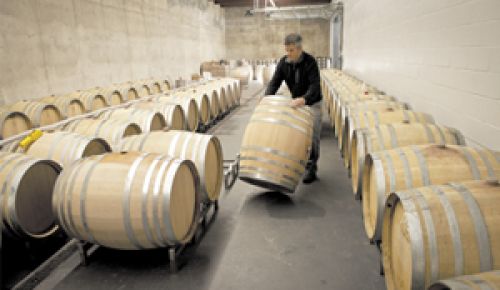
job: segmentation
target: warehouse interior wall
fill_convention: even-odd
[[[464,133],[469,144],[473,146],[485,146],[495,150],[500,150],[500,0],[447,0],[439,1],[429,0],[411,1],[389,0],[344,0],[344,70],[398,98],[411,104],[414,110],[431,113],[439,123],[459,129]]]
[[[179,77],[188,78],[193,73],[199,72],[200,63],[204,60],[223,58],[225,54],[224,10],[208,0],[74,0],[67,1],[51,0],[1,0],[0,5],[0,66],[2,74],[0,81],[1,102],[10,103],[22,99],[29,99],[54,94],[61,94],[97,86],[105,86],[114,83],[141,79],[150,77],[175,79]]]
[[[295,32],[301,33],[303,37],[304,50],[317,57],[325,57],[330,55],[329,49],[330,25],[330,21],[323,19],[283,20],[266,20],[266,16],[262,13],[256,13],[252,16],[245,16],[246,11],[252,7],[225,8],[226,44],[227,59],[238,59],[242,58],[250,60],[276,58],[282,57],[285,53],[283,45],[284,38],[287,34]]]

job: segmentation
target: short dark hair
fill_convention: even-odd
[[[301,47],[302,43],[302,38],[300,34],[294,33],[290,33],[292,34],[289,34],[285,37],[284,42],[285,45],[289,45],[293,44],[299,47]]]

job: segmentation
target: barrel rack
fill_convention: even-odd
[[[85,266],[89,264],[91,255],[100,247],[91,243],[82,241],[75,239],[71,239],[64,244],[60,249],[53,254],[36,268],[19,281],[17,281],[11,289],[33,289],[63,262],[72,256],[75,252],[79,254],[80,258],[80,264]],[[189,243],[165,248],[168,252],[169,268],[170,272],[175,273],[185,264],[180,258],[185,249],[193,245],[199,244],[210,227],[215,220],[218,214],[219,206],[218,201],[201,202],[198,224]],[[31,129],[19,134],[0,141],[0,148],[8,144],[22,140],[37,130],[44,132],[58,129],[73,121],[88,118],[92,118],[106,111],[122,108],[126,108],[135,103],[151,100],[151,98],[146,96],[140,99],[131,100],[124,103],[99,109],[88,113],[65,119],[53,124],[41,127]],[[237,179],[239,172],[239,154],[233,160],[224,160],[224,188],[226,192],[230,191]],[[202,133],[206,133],[213,128],[239,105],[237,105],[218,116],[205,125],[200,124],[195,132]],[[181,91],[192,86],[203,84],[205,81],[199,81],[186,86],[169,90],[170,93]],[[0,258],[3,250],[2,243],[0,236]],[[0,279],[0,288],[2,284]]]
[[[201,212],[196,228],[190,241],[187,244],[166,247],[165,250],[168,251],[169,269],[171,273],[175,273],[186,263],[180,257],[184,251],[189,247],[200,243],[208,230],[217,217],[219,208],[218,201],[209,202],[200,204]],[[86,266],[90,264],[91,255],[101,246],[84,241],[76,241],[78,251],[80,258],[80,265]]]
[[[194,245],[199,244],[212,224],[215,220],[218,214],[219,206],[217,199],[216,201],[204,202],[200,203],[200,211],[201,213],[196,228],[190,241],[186,244],[167,247],[169,263],[169,269],[171,273],[176,273],[184,264],[179,258],[187,247]],[[232,188],[237,178],[239,171],[239,156],[238,154],[234,160],[224,160],[224,185],[226,192]],[[84,241],[77,241],[78,250],[81,260],[80,264],[85,266],[89,264],[91,254],[100,246]]]

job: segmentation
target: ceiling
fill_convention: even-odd
[[[332,0],[274,0],[276,6],[281,7],[285,6],[302,5],[308,5],[321,4],[330,3]],[[254,0],[214,0],[215,4],[219,4],[223,7],[253,7]],[[259,0],[259,6],[264,6],[265,0]]]

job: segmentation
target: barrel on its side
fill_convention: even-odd
[[[151,94],[158,94],[162,92],[162,88],[160,82],[153,80],[152,80],[147,84],[150,89]]]
[[[57,228],[51,206],[52,193],[61,168],[58,164],[52,161],[35,158],[24,154],[0,152],[0,183],[1,187],[0,197],[2,200],[2,215],[1,219],[3,232],[17,238],[44,238],[49,236],[55,232]]]
[[[0,108],[0,139],[5,139],[16,135],[28,130],[32,128],[31,122],[29,118],[25,113],[18,111],[13,111],[7,108]]]
[[[110,89],[117,90],[120,94],[122,96],[123,102],[134,100],[139,98],[139,94],[135,88],[128,84],[123,84],[119,85],[116,85],[109,88],[107,89]]]
[[[343,157],[350,160],[351,181],[354,195],[356,199],[361,199],[361,185],[363,168],[366,154],[386,150],[412,145],[437,144],[462,145],[466,145],[464,136],[457,129],[432,124],[422,123],[393,123],[374,127],[355,130],[352,142],[351,154]]]
[[[249,183],[273,190],[289,193],[293,193],[305,170],[305,166],[308,159],[311,146],[313,127],[313,118],[311,110],[307,107],[296,109],[289,107],[290,98],[279,96],[271,96],[263,99],[256,108],[245,130],[240,151],[240,179]]]
[[[345,119],[352,114],[359,114],[359,112],[377,111],[400,110],[410,110],[410,106],[406,103],[395,101],[372,99],[374,100],[352,101],[347,102],[339,109],[339,113],[337,116],[337,120],[335,120],[335,124],[339,124],[341,131],[345,129]]]
[[[55,123],[59,121],[63,118],[59,110],[56,106],[36,101],[20,101],[10,106],[10,109],[14,111],[20,111],[28,116],[33,126],[37,127],[49,125]]]
[[[130,250],[157,248],[187,243],[191,238],[196,228],[200,205],[199,183],[195,166],[191,161],[173,158],[166,155],[134,152],[112,153],[82,159],[64,170],[57,182],[52,203],[54,212],[59,223],[71,237],[116,249],[132,249]]]
[[[216,90],[205,86],[201,86],[196,88],[197,91],[202,92],[202,93],[207,95],[209,100],[210,106],[210,120],[216,119],[222,112],[221,111],[221,103],[220,105],[218,94]]]
[[[150,88],[149,88],[147,84],[139,83],[135,83],[131,86],[135,88],[138,94],[138,97],[141,98],[145,97],[151,94]]]
[[[198,107],[200,120],[201,124],[205,125],[209,124],[211,120],[211,117],[210,106],[211,108],[210,99],[207,93],[199,92],[195,89],[193,89],[189,91],[188,90],[187,94],[191,94],[194,99],[195,100]]]
[[[274,75],[274,74],[276,70],[276,65],[274,64],[270,64],[265,67],[263,71],[263,80],[264,84],[268,84],[271,80]]]
[[[166,102],[148,101],[150,102],[139,102],[133,105],[134,109],[135,108],[150,110],[155,110],[163,115],[165,119],[166,124],[166,128],[173,130],[183,130],[187,127],[186,123],[187,123],[184,111],[180,105]]]
[[[416,290],[425,289],[439,280],[459,276],[500,269],[500,186],[497,181],[493,182],[481,181],[468,181],[460,183],[450,183],[446,185],[425,187],[393,193],[388,199],[384,215],[382,252],[387,290]]]
[[[113,106],[118,105],[124,102],[124,98],[119,90],[114,89],[110,88],[102,88],[98,90],[97,89],[97,93],[101,95],[105,98],[106,102],[109,106]]]
[[[215,136],[193,133],[182,131],[170,131],[168,132],[153,132],[124,138],[118,148],[119,151],[136,151],[165,154],[179,158],[193,161],[200,175],[201,187],[204,193],[204,199],[214,201],[218,199],[220,194],[222,184],[223,172],[223,161],[222,148],[218,138]]]
[[[122,108],[124,109],[109,110],[100,114],[99,118],[107,120],[112,119],[123,119],[128,121],[139,125],[142,132],[147,132],[165,129],[166,123],[164,116],[160,113],[153,109],[127,108],[128,109]]]
[[[222,86],[212,83],[205,85],[203,88],[208,91],[215,91],[217,96],[219,108],[219,115],[223,114],[227,112],[229,108],[229,103],[226,94],[226,89]]]
[[[85,107],[83,103],[77,98],[69,96],[49,96],[40,99],[41,102],[47,103],[56,106],[59,110],[63,118],[67,118],[77,116],[85,113]]]
[[[365,128],[369,128],[385,124],[400,122],[413,122],[435,124],[434,118],[430,115],[425,113],[405,110],[397,110],[389,109],[384,111],[371,111],[363,112],[357,111],[346,118],[345,129],[342,135],[342,141],[339,135],[339,143],[342,143],[341,148],[344,157],[348,158],[351,153],[351,145],[354,132],[356,129]]]
[[[142,133],[141,129],[138,124],[121,119],[99,120],[101,119],[80,119],[72,122],[63,127],[63,131],[74,132],[85,136],[102,138],[112,146],[119,143],[121,139],[128,136]]]
[[[473,275],[461,276],[445,280],[443,280],[433,284],[428,290],[500,290],[500,271],[493,271],[489,272],[485,272]]]
[[[55,132],[51,133],[45,133],[37,140],[29,146],[25,153],[38,158],[52,160],[64,167],[79,159],[90,156],[102,154],[111,151],[111,147],[104,139],[86,136],[69,132]]]
[[[79,99],[83,104],[85,108],[86,112],[90,112],[107,107],[109,105],[108,104],[105,97],[100,93],[95,92],[95,90],[91,90],[89,91],[80,91],[66,95],[66,97],[75,98]]]
[[[349,102],[358,101],[370,101],[374,100],[389,101],[396,101],[396,97],[384,95],[374,94],[370,94],[364,95],[366,94],[339,93],[335,99],[332,105],[332,117],[334,120],[338,120],[339,116],[345,103]],[[335,122],[335,135],[342,139],[342,136],[344,129],[341,125]]]
[[[369,239],[378,241],[381,237],[383,210],[386,199],[391,192],[425,186],[438,185],[454,181],[497,179],[500,177],[500,162],[497,153],[484,149],[476,149],[471,147],[454,145],[415,145],[400,148],[372,153],[366,155],[362,186],[362,199],[365,230]]]
[[[199,116],[200,114],[198,108],[194,99],[190,96],[183,94],[175,94],[171,95],[159,95],[153,99],[154,101],[164,103],[171,103],[180,105],[183,109],[186,117],[187,125],[187,129],[190,131],[195,131],[198,127],[199,122],[200,118]]]

